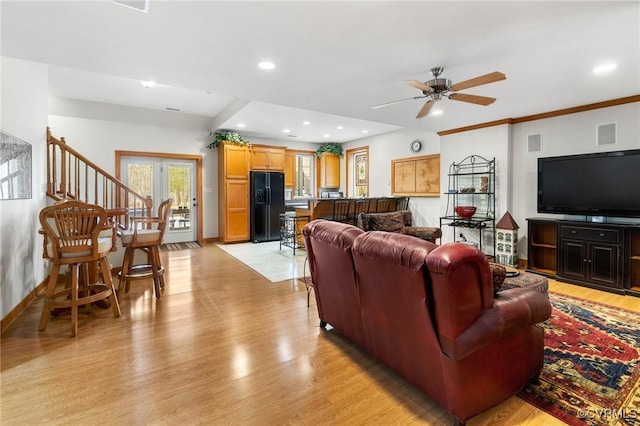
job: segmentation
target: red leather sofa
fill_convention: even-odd
[[[406,379],[453,415],[455,424],[464,424],[469,418],[509,398],[541,371],[543,364],[543,330],[538,324],[551,316],[551,306],[547,296],[534,290],[522,288],[503,290],[494,298],[491,273],[485,254],[465,244],[452,243],[439,246],[411,236],[380,231],[365,232],[350,225],[330,221],[316,220],[309,223],[303,229],[321,326],[328,324]]]

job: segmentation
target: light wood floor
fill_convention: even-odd
[[[200,249],[161,253],[167,271],[165,295],[161,301],[154,300],[150,281],[133,281],[131,293],[120,295],[122,317],[113,319],[110,310],[93,309],[93,314],[82,315],[77,338],[70,338],[68,317],[53,318],[45,332],[37,332],[42,295],[1,335],[1,377],[0,422],[3,426],[44,424],[250,424],[261,425],[284,424],[451,424],[452,417],[402,379],[334,332],[320,330],[314,298],[307,309],[305,286],[293,280],[274,284],[212,244]],[[502,404],[470,420],[468,425],[555,425],[561,422],[513,396]],[[638,311],[640,299],[553,282],[550,289]]]

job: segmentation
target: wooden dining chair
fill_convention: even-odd
[[[122,291],[129,292],[130,280],[153,277],[154,291],[156,299],[161,299],[161,293],[164,288],[164,272],[159,253],[159,249],[166,231],[171,210],[172,199],[167,199],[159,205],[157,217],[132,217],[130,229],[118,232],[125,251],[118,287],[118,292]],[[135,250],[140,250],[147,254],[147,264],[134,264]]]
[[[52,262],[52,268],[47,285],[44,303],[38,330],[45,331],[53,310],[69,309],[71,313],[71,334],[76,337],[78,330],[78,310],[82,305],[91,310],[91,304],[105,299],[109,300],[114,317],[119,317],[121,313],[111,276],[111,267],[107,258],[114,245],[113,223],[110,223],[106,210],[99,206],[73,200],[62,202],[46,207],[40,211],[39,219],[44,237],[44,246],[43,257]],[[56,290],[61,266],[68,266],[70,275],[68,286],[61,290]],[[101,283],[89,281],[91,277],[99,274],[89,274],[90,268],[97,266],[102,279]],[[110,229],[108,235],[101,236],[102,232]]]

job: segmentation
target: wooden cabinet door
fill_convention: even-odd
[[[285,162],[284,166],[285,180],[285,187],[295,187],[295,177],[296,179],[295,173],[296,167],[295,169],[296,161],[296,153],[292,151],[285,151]]]
[[[268,151],[260,148],[252,148],[250,151],[250,166],[251,170],[268,170],[268,158],[269,154]]]
[[[285,149],[270,149],[268,157],[268,164],[269,170],[274,171],[285,171]]]
[[[224,149],[222,162],[222,166],[224,169],[224,179],[247,179],[249,171],[248,166],[248,150],[246,146],[243,146],[231,144],[224,144]]]
[[[285,167],[285,152],[284,148],[254,147],[251,148],[250,155],[250,164],[251,170],[274,171],[284,171]]]
[[[340,188],[340,158],[337,154],[323,153],[320,159],[320,187],[331,188]]]
[[[246,241],[250,238],[249,231],[250,216],[249,205],[249,181],[246,179],[239,179],[237,180],[230,180],[226,182],[225,194],[226,198],[226,214],[224,242],[229,242]]]

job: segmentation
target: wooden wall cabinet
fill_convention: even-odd
[[[320,177],[319,184],[319,188],[340,188],[340,158],[338,155],[329,153],[323,153],[319,160]]]
[[[440,154],[431,155],[398,159],[391,162],[391,174],[392,180],[391,195],[398,196],[440,196]]]
[[[296,152],[291,150],[285,150],[285,161],[284,165],[285,181],[285,187],[295,187],[296,181]]]
[[[250,236],[249,181],[249,150],[247,146],[236,144],[232,142],[223,142],[218,148],[218,174],[219,196],[219,237],[222,242],[243,242],[248,241]]]
[[[258,146],[252,146],[249,152],[250,158],[250,166],[251,170],[270,171],[285,171],[285,149],[281,148]]]

